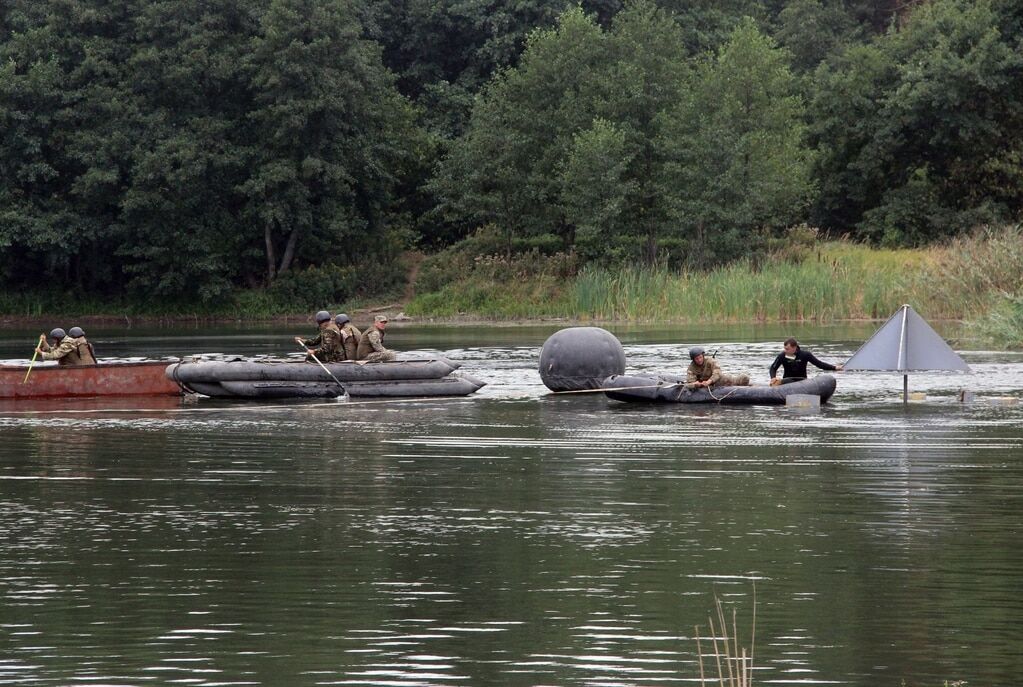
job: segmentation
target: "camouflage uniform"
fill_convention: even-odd
[[[91,346],[84,337],[73,338],[68,336],[61,340],[56,348],[50,347],[45,341],[39,346],[42,351],[40,356],[41,360],[57,360],[59,366],[95,365],[96,361]]]
[[[738,375],[734,376],[722,374],[720,367],[715,359],[705,355],[703,364],[699,365],[694,361],[688,366],[686,384],[690,385],[698,382],[711,381],[710,389],[727,386],[749,386],[749,375]]]
[[[340,330],[341,344],[345,360],[354,361],[358,359],[358,349],[363,336],[361,331],[348,321]]]
[[[384,332],[375,326],[371,326],[362,336],[358,346],[357,357],[358,361],[373,362],[382,362],[393,361],[395,358],[395,353],[385,348],[383,344]]]
[[[341,346],[341,337],[339,329],[333,322],[327,321],[321,324],[319,335],[313,339],[303,340],[303,345],[307,348],[314,349],[313,353],[321,363],[340,362],[344,360],[344,352]],[[307,362],[314,362],[310,356]]]

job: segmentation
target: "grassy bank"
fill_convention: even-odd
[[[260,289],[238,291],[216,302],[188,301],[136,300],[124,298],[63,298],[46,293],[9,293],[0,295],[0,321],[15,322],[48,322],[55,319],[75,318],[85,321],[145,321],[154,322],[263,320],[309,318],[315,311],[325,307],[337,312],[347,308],[354,312],[397,302],[401,294],[386,292],[380,295],[346,299],[344,303],[328,301],[314,305],[298,304],[277,298]]]
[[[945,245],[913,250],[878,249],[841,241],[814,244],[798,251],[775,255],[757,265],[745,260],[704,273],[633,267],[616,269],[585,267],[572,274],[570,262],[565,256],[544,259],[533,254],[507,258],[489,256],[457,271],[460,276],[415,297],[406,310],[411,315],[427,317],[472,316],[499,319],[559,317],[589,320],[686,322],[815,321],[886,318],[903,303],[910,303],[927,318],[961,320],[968,324],[964,331],[1008,347],[1023,347],[1023,232],[1018,226],[985,231]]]
[[[332,311],[368,309],[401,302],[406,288],[404,266],[400,266],[390,273],[377,293],[358,292],[346,281],[353,281],[346,273],[340,279],[328,268],[323,269],[311,268],[282,279],[269,288],[240,289],[211,300],[179,300],[160,297],[82,297],[82,290],[6,291],[0,294],[0,322],[47,322],[57,319],[73,318],[79,321],[146,321],[151,322],[269,320],[307,318],[315,311],[326,308]]]
[[[90,319],[168,321],[266,320],[304,318],[319,308],[354,313],[384,306],[420,318],[511,320],[559,318],[582,321],[711,322],[819,322],[886,318],[903,303],[910,303],[928,319],[962,320],[964,337],[1006,348],[1023,348],[1023,229],[1018,226],[985,231],[940,246],[911,250],[878,249],[842,241],[803,244],[769,256],[758,263],[742,261],[707,272],[689,272],[658,268],[579,266],[572,254],[541,255],[535,248],[508,256],[479,253],[487,247],[467,242],[424,260],[413,298],[398,278],[383,292],[343,298],[312,292],[300,277],[285,288],[241,290],[215,302],[74,298],[65,293],[0,293],[0,317],[8,322],[73,318],[82,324]],[[319,277],[307,280],[322,287],[327,280]]]

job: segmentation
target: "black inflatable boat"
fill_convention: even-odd
[[[444,358],[361,364],[352,362],[332,363],[326,365],[330,375],[316,363],[292,362],[202,361],[174,363],[166,368],[166,376],[179,384],[184,391],[220,398],[274,399],[287,398],[333,398],[347,393],[351,397],[425,397],[469,395],[483,387],[485,383],[467,375],[451,376],[460,365]]]
[[[615,375],[604,380],[605,395],[612,399],[627,402],[692,403],[715,403],[739,405],[785,405],[786,397],[793,394],[803,394],[819,396],[822,404],[830,399],[836,389],[836,381],[833,376],[824,374],[803,381],[775,386],[737,386],[690,390],[685,387],[685,377],[666,375],[647,376]]]

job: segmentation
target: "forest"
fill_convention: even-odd
[[[1019,223],[1023,208],[1023,3],[1013,0],[561,0],[8,0],[0,8],[0,283],[7,294],[41,293],[70,303],[101,300],[231,306],[242,293],[261,293],[299,309],[399,289],[406,278],[408,251],[425,253],[435,289],[458,276],[442,269],[501,256],[563,262],[571,274],[587,268],[709,270],[744,260],[752,264],[806,233],[894,249],[954,240],[984,227]]]

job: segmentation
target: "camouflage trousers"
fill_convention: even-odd
[[[386,350],[381,352],[374,352],[366,356],[361,362],[366,362],[370,363],[377,362],[387,362],[394,361],[396,356],[395,351]]]

